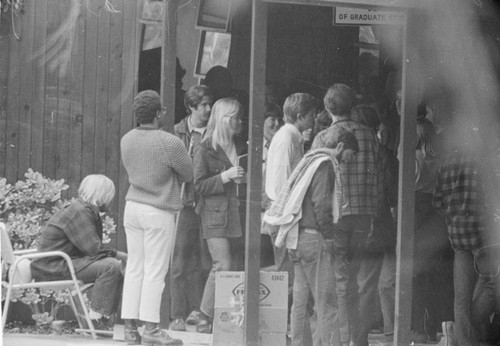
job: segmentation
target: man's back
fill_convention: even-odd
[[[335,122],[327,129],[319,133],[313,142],[312,149],[324,147],[327,141],[337,140],[340,128],[346,129],[353,133],[358,143],[359,150],[353,159],[340,163],[341,178],[345,200],[342,210],[342,215],[369,215],[376,216],[378,204],[378,195],[381,190],[377,163],[378,141],[373,131],[367,127],[349,119],[343,119]]]

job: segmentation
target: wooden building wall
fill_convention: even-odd
[[[116,0],[112,2],[118,12],[112,13],[104,8],[105,1],[97,0],[80,1],[54,0],[24,0],[24,15],[15,17],[12,24],[10,12],[1,14],[0,44],[0,177],[6,177],[10,184],[22,178],[29,167],[52,179],[64,179],[70,186],[66,197],[76,196],[78,185],[84,176],[93,173],[105,174],[115,182],[117,192],[110,213],[118,224],[127,186],[126,174],[120,162],[119,143],[121,136],[133,127],[133,118],[131,109],[135,86],[137,1]],[[81,4],[74,28],[74,35],[71,42],[66,41],[61,48],[68,48],[69,59],[65,70],[61,60],[61,51],[51,57],[51,37],[68,17],[74,2]],[[125,236],[119,233],[114,241],[116,246],[124,248]],[[19,40],[15,37],[13,27],[19,36]],[[63,33],[71,31],[67,27]]]

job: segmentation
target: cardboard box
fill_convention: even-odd
[[[216,307],[214,312],[213,327],[214,331],[231,332],[243,332],[244,312],[242,309],[231,307]],[[287,329],[287,318],[288,312],[286,308],[274,308],[260,307],[259,314],[259,333],[278,332],[286,333]]]
[[[215,307],[213,325],[213,345],[220,345],[243,346],[244,324],[244,308],[245,276],[244,272],[218,272],[216,278],[216,286]],[[288,272],[260,272],[259,323],[259,333],[262,346],[286,346],[286,340],[288,305]]]
[[[259,302],[259,306],[263,307],[288,308],[288,272],[260,272]],[[238,303],[244,296],[245,284],[245,272],[220,272],[216,273],[216,282],[215,307],[231,307]]]

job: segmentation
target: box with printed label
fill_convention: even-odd
[[[259,299],[259,306],[263,307],[284,308],[288,307],[288,272],[260,272]],[[245,272],[222,272],[217,272],[216,277],[215,307],[232,307],[239,298],[244,296],[245,284]]]
[[[244,312],[245,272],[218,272],[216,278],[216,294],[213,324],[213,345],[220,345],[243,346],[244,334]],[[288,272],[260,272],[259,300],[259,335],[261,339],[261,345],[280,346],[286,346],[287,317],[288,313]]]

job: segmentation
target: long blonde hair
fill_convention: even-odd
[[[114,197],[115,193],[115,187],[113,182],[109,178],[104,175],[98,174],[94,174],[86,176],[81,183],[78,191],[79,197],[86,202],[92,205],[100,207],[104,205],[108,206]]]
[[[216,151],[218,146],[223,148],[227,148],[234,144],[233,137],[234,133],[230,123],[232,117],[242,113],[242,106],[240,102],[234,98],[221,98],[212,106],[211,115],[207,125],[207,129],[203,141],[208,140],[210,137],[212,141],[212,146]]]

